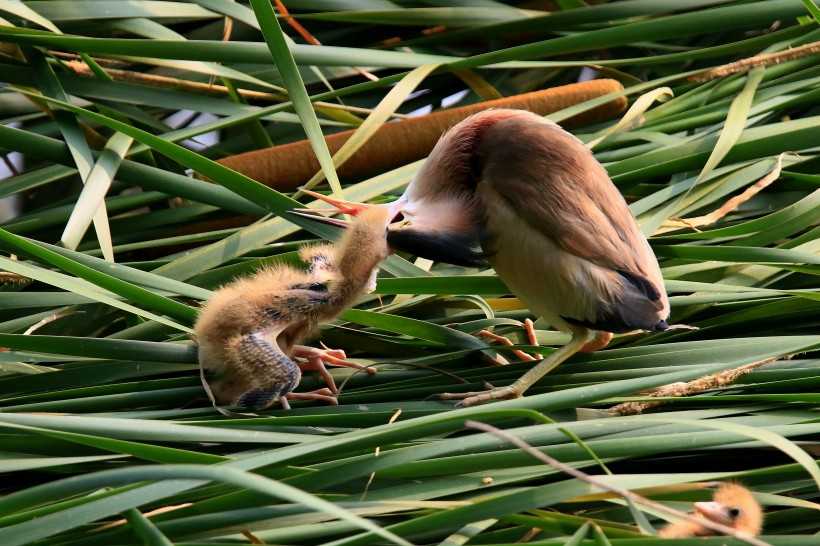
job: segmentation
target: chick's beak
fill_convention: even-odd
[[[312,191],[304,189],[300,191],[305,194],[330,204],[334,208],[312,208],[294,209],[289,212],[292,214],[319,222],[344,228],[348,227],[349,222],[345,220],[316,215],[311,213],[348,214],[354,216],[361,214],[364,210],[374,207],[387,207],[388,211],[388,216],[392,219],[400,217],[401,211],[406,203],[405,199],[400,199],[391,203],[381,204],[367,204],[341,200]]]
[[[718,502],[696,502],[694,505],[695,510],[711,521],[732,527],[733,521],[727,508]]]
[[[348,227],[349,221],[317,215],[313,213],[349,214],[355,216],[372,207],[387,207],[390,222],[388,226],[387,243],[393,249],[437,261],[466,266],[480,266],[486,264],[486,256],[479,246],[481,233],[467,224],[462,225],[456,221],[454,225],[452,219],[458,217],[459,208],[446,203],[412,203],[404,196],[393,202],[384,204],[366,204],[340,200],[308,190],[300,190],[304,193],[329,204],[334,208],[319,209],[311,208],[291,210],[292,214],[315,221],[343,228]]]

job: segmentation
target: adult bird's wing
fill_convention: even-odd
[[[524,220],[541,231],[566,251],[602,267],[655,279],[656,261],[623,198],[602,167],[580,141],[557,126],[537,116],[524,115],[503,120],[487,129],[479,144],[480,178],[506,198]]]
[[[619,191],[612,183],[604,169],[575,137],[542,118],[523,113],[500,120],[486,129],[477,144],[474,164],[479,182],[477,194],[488,201],[483,204],[488,213],[505,209],[515,213],[506,215],[508,223],[526,221],[521,226],[510,225],[509,229],[527,231],[543,238],[538,248],[519,248],[518,252],[549,252],[551,247],[566,253],[566,260],[556,256],[532,257],[527,261],[547,275],[550,293],[531,297],[530,306],[542,299],[550,300],[549,307],[565,320],[599,330],[621,332],[636,329],[663,329],[668,312],[668,304],[659,267],[653,253]],[[538,289],[524,286],[526,278],[516,279],[521,273],[508,270],[507,275],[522,293]],[[500,197],[509,206],[501,208],[491,201]]]

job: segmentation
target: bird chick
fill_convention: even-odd
[[[277,401],[288,409],[287,399],[320,399],[335,404],[336,387],[324,363],[364,369],[371,373],[376,370],[344,360],[344,352],[303,346],[296,344],[317,330],[320,323],[334,318],[362,294],[375,288],[377,264],[391,254],[385,238],[389,219],[386,211],[375,209],[358,217],[336,245],[319,245],[303,248],[299,255],[310,265],[307,272],[283,265],[263,268],[250,277],[237,280],[217,290],[200,312],[194,330],[199,347],[199,364],[216,378],[209,385],[217,403],[263,409]],[[318,370],[330,388],[307,393],[293,393],[304,370]],[[306,362],[294,362],[293,357],[307,358]]]
[[[738,484],[732,483],[723,483],[714,493],[712,502],[698,502],[694,504],[696,518],[721,524],[732,528],[739,533],[750,536],[758,535],[762,531],[763,511],[748,489]],[[679,538],[721,535],[719,533],[698,523],[687,521],[682,521],[669,524],[658,532],[658,537],[669,538]]]

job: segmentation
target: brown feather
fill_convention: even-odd
[[[651,329],[667,317],[669,307],[657,261],[621,194],[610,180],[605,170],[579,140],[556,125],[536,115],[524,111],[494,110],[475,115],[451,130],[453,141],[445,143],[456,150],[455,161],[464,163],[462,148],[466,145],[471,151],[470,164],[477,189],[474,215],[488,219],[487,231],[496,238],[486,249],[492,265],[515,293],[537,313],[559,327],[565,322],[611,331],[627,331],[639,328]],[[461,182],[456,191],[469,192],[470,183]],[[443,175],[434,164],[429,171]],[[464,142],[456,142],[455,135],[463,135]]]

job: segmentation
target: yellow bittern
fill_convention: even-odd
[[[763,517],[763,511],[749,490],[739,484],[731,483],[724,483],[715,491],[712,502],[694,502],[695,517],[703,520],[721,524],[731,528],[740,533],[750,536],[758,535],[762,531]],[[689,537],[712,536],[720,534],[702,525],[688,521],[681,521],[676,523],[669,524],[658,532],[658,537],[669,538],[684,538]]]
[[[209,386],[216,403],[262,409],[277,401],[288,409],[288,399],[316,399],[335,404],[336,386],[324,363],[363,369],[371,373],[376,370],[348,361],[343,351],[313,348],[296,344],[316,330],[321,322],[334,318],[362,294],[375,289],[376,265],[391,253],[386,241],[386,231],[390,217],[387,210],[375,208],[364,212],[355,220],[337,245],[320,245],[303,248],[299,254],[309,265],[307,272],[284,265],[264,268],[248,278],[237,280],[217,290],[200,312],[194,330],[199,347],[200,365],[214,377]],[[308,393],[292,393],[299,382],[303,370],[318,370],[329,387]],[[306,361],[294,362],[295,357],[305,357]]]
[[[386,209],[391,217],[387,238],[391,248],[435,260],[470,266],[486,260],[517,297],[534,313],[559,329],[572,334],[571,340],[510,385],[481,392],[441,395],[448,399],[464,398],[463,407],[490,400],[518,397],[543,375],[578,351],[594,351],[606,345],[614,334],[639,330],[660,331],[668,328],[669,305],[658,263],[628,206],[600,163],[577,138],[540,116],[521,110],[496,109],[478,113],[460,122],[444,134],[400,199],[385,205],[368,205],[337,200],[309,192],[337,207],[329,212],[357,214],[375,207]],[[305,215],[327,223],[346,225],[344,221]],[[590,330],[599,332],[589,341]]]

